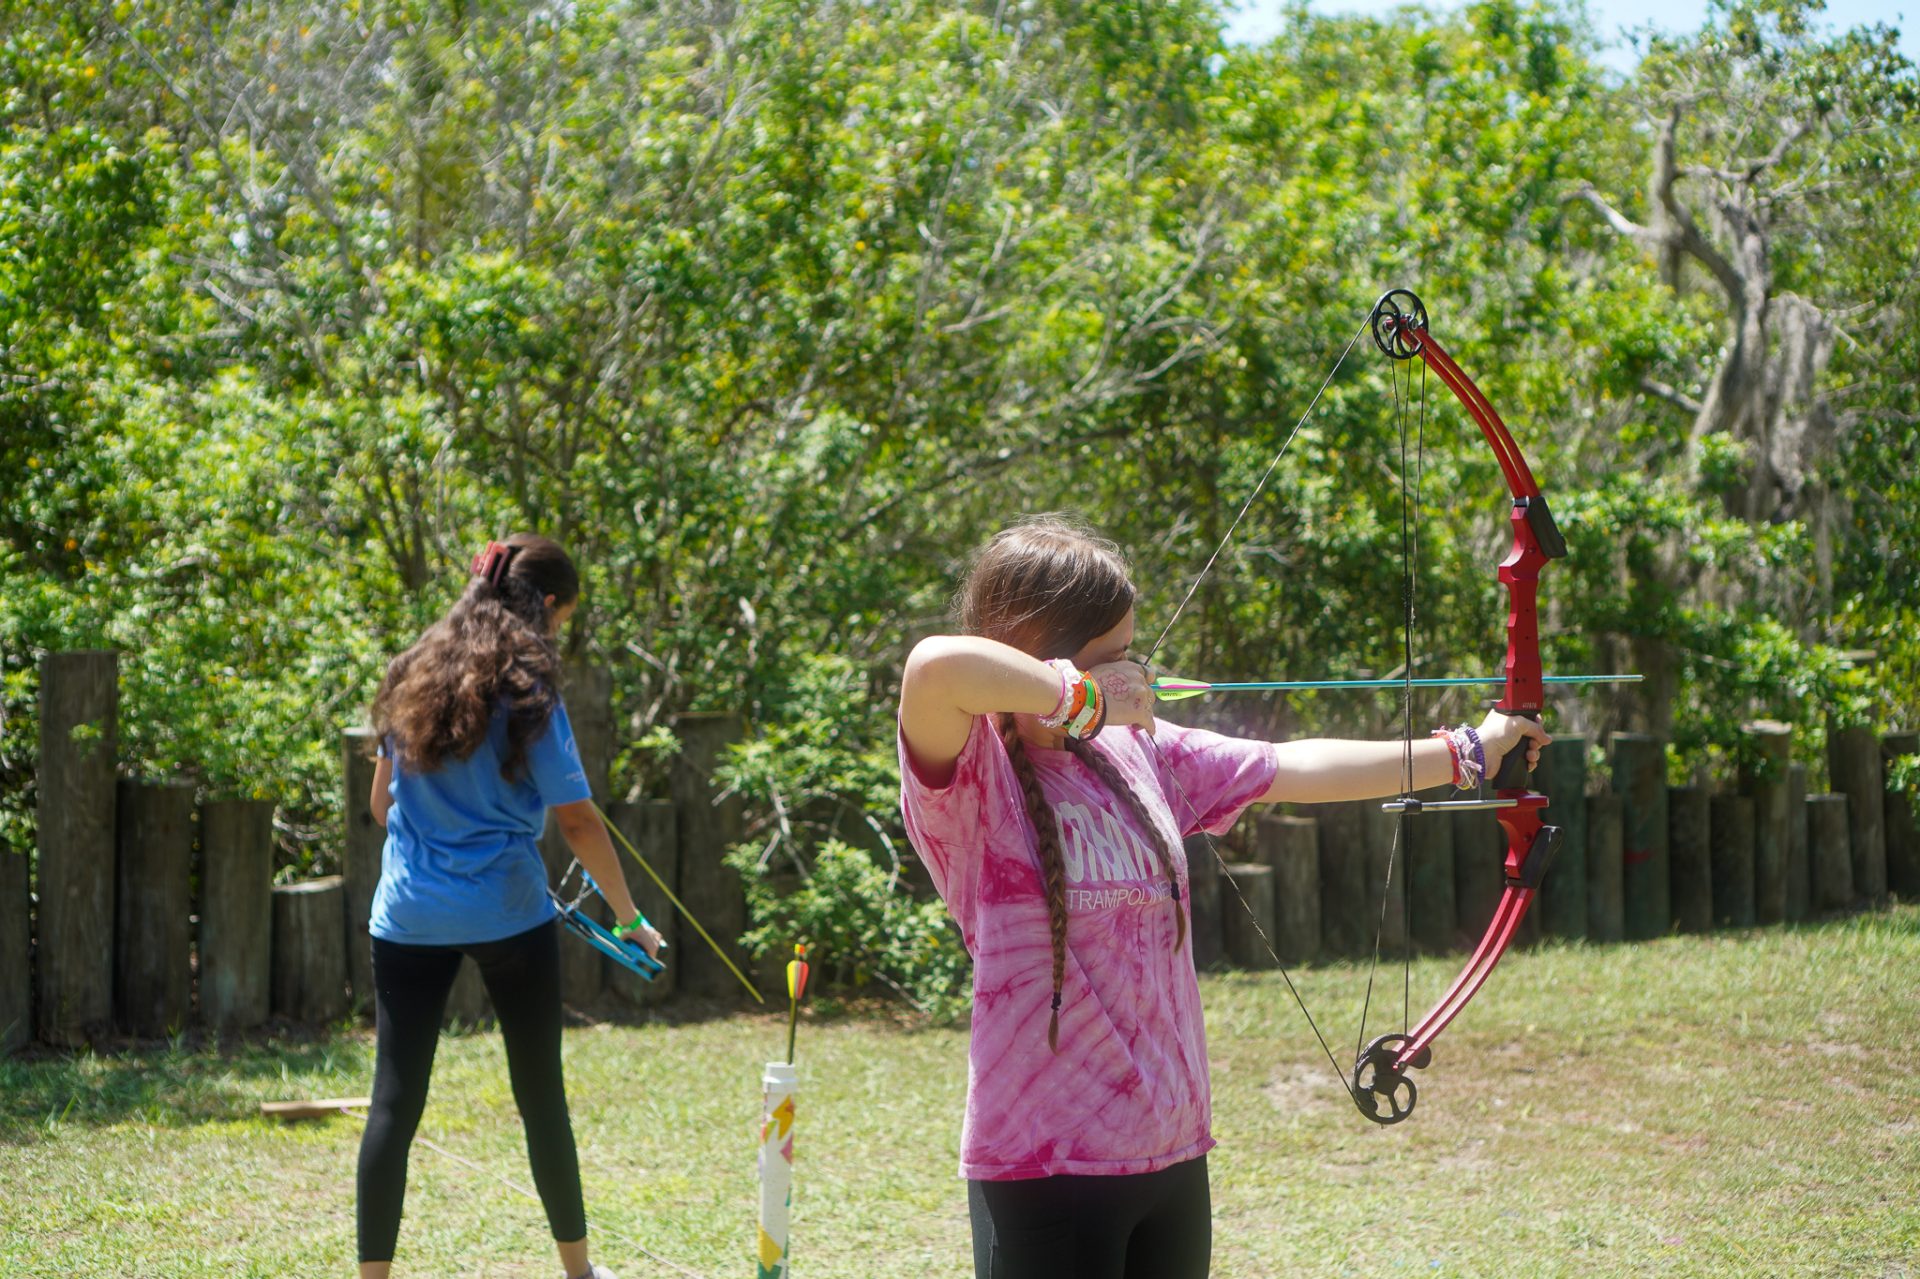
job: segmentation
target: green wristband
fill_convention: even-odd
[[[611,931],[616,938],[624,940],[627,936],[640,930],[653,927],[643,914],[637,914],[634,922],[628,925],[614,925]]]

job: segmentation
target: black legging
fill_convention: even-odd
[[[1150,1173],[1115,1176],[1064,1175],[1017,1181],[969,1181],[969,1200],[976,1279],[1205,1279],[1210,1269],[1211,1225],[1210,1193],[1205,1156]]]
[[[427,1099],[429,1079],[446,1002],[463,953],[475,959],[504,1038],[512,1087],[525,1131],[532,1175],[557,1242],[583,1240],[586,1230],[577,1159],[561,1071],[561,1011],[557,925],[551,922],[499,941],[451,947],[419,946],[372,940],[376,1010],[377,1058],[372,1100],[358,1161],[358,1249],[360,1261],[392,1261],[402,1212],[409,1149]]]

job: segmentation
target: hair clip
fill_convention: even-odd
[[[521,548],[490,540],[484,549],[475,556],[470,567],[472,575],[485,578],[497,590],[506,577],[513,560]]]

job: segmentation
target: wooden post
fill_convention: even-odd
[[[1409,816],[1404,840],[1411,891],[1409,929],[1415,945],[1423,951],[1443,953],[1456,947],[1459,922],[1455,869],[1456,853],[1453,838],[1453,824],[1445,813]],[[1446,788],[1427,792],[1422,798],[1444,798]]]
[[[203,1022],[217,1029],[249,1029],[264,1021],[269,1012],[271,951],[273,832],[274,804],[269,800],[223,799],[206,802],[201,813],[202,865],[199,953],[200,965],[200,1011]]]
[[[1378,800],[1360,801],[1363,818],[1363,836],[1368,858],[1366,937],[1370,954],[1376,946],[1382,954],[1405,954],[1408,949],[1406,900],[1409,881],[1409,850],[1405,848],[1400,816],[1383,811]]]
[[[1849,831],[1854,893],[1871,906],[1882,906],[1886,903],[1887,881],[1884,830],[1885,780],[1879,742],[1870,728],[1836,728],[1828,727],[1828,767],[1832,792],[1848,795]]]
[[[1787,919],[1790,806],[1788,776],[1791,748],[1791,727],[1772,721],[1760,721],[1747,725],[1757,762],[1742,768],[1739,781],[1740,793],[1752,798],[1754,810],[1754,853],[1753,864],[1755,921],[1760,924],[1776,924]]]
[[[0,1057],[26,1044],[32,1038],[31,925],[30,865],[27,855],[0,847]]]
[[[685,904],[743,972],[747,963],[736,941],[746,929],[746,905],[740,877],[721,860],[743,838],[744,816],[738,797],[720,798],[720,789],[712,783],[714,769],[725,760],[728,747],[743,738],[742,718],[733,712],[681,714],[673,725],[682,745],[671,770],[671,789],[677,812],[680,894]],[[682,947],[678,985],[683,991],[709,998],[730,997],[740,990],[735,977],[703,943]]]
[[[1274,871],[1274,930],[1270,935],[1274,949],[1282,962],[1289,965],[1303,964],[1318,957],[1321,939],[1318,823],[1313,818],[1270,813],[1260,818],[1255,827],[1255,857]]]
[[[1588,834],[1586,817],[1587,743],[1583,736],[1558,737],[1544,750],[1534,785],[1551,799],[1542,820],[1561,829],[1562,835],[1554,860],[1543,881],[1536,910],[1543,934],[1566,939],[1584,939],[1587,935]]]
[[[1756,919],[1755,830],[1755,808],[1750,796],[1714,795],[1711,805],[1711,856],[1713,916],[1717,925],[1724,927],[1752,927]]]
[[[1650,735],[1621,733],[1612,738],[1613,790],[1622,798],[1623,900],[1627,940],[1642,940],[1664,935],[1672,920],[1670,885],[1665,743]]]
[[[1371,952],[1375,915],[1370,909],[1366,805],[1378,801],[1352,801],[1315,806],[1314,814],[1319,823],[1319,857],[1321,950],[1330,956],[1359,957]]]
[[[1913,795],[1905,790],[1888,787],[1884,801],[1886,858],[1888,887],[1909,902],[1920,896],[1920,826]],[[1890,778],[1894,761],[1902,757],[1920,754],[1920,735],[1911,731],[1886,734],[1881,743],[1883,770]]]
[[[613,753],[613,732],[610,671],[604,666],[586,663],[568,663],[565,679],[565,701],[588,784],[595,797],[605,797]],[[585,1008],[597,1000],[603,988],[608,961],[596,950],[569,936],[561,938],[561,985],[563,1002]],[[541,844],[550,880],[556,882],[573,860],[573,854],[555,824],[550,820]],[[596,900],[585,907],[586,913],[605,925],[612,922],[611,912],[604,901]]]
[[[1716,891],[1712,821],[1717,813],[1707,791],[1699,786],[1668,787],[1668,815],[1671,907],[1676,927],[1683,932],[1701,933],[1711,930],[1717,917],[1715,906]]]
[[[1246,905],[1242,910],[1239,899],[1222,908],[1227,957],[1235,966],[1250,970],[1270,969],[1275,965],[1264,938],[1272,940],[1275,930],[1275,896],[1274,871],[1270,866],[1252,863],[1237,863],[1224,868]]]
[[[676,909],[644,869],[621,849],[627,884],[638,907],[661,934],[665,945],[659,957],[666,966],[651,982],[622,967],[610,966],[607,979],[608,987],[632,1005],[650,1007],[664,1003],[675,990],[678,968],[684,956],[682,933],[697,945],[702,944],[692,930],[679,930]],[[668,799],[613,803],[608,809],[608,818],[647,859],[649,865],[677,892],[677,834],[674,805]]]
[[[1467,810],[1451,814],[1454,855],[1456,911],[1459,940],[1470,946],[1478,941],[1491,921],[1505,887],[1504,863],[1506,848],[1505,834],[1492,810]]]
[[[369,925],[372,902],[380,876],[386,831],[374,818],[370,802],[376,764],[372,729],[363,727],[345,730],[341,736],[344,838],[343,849],[343,904],[346,953],[353,1006],[362,1016],[371,1015],[374,1003]]]
[[[114,936],[116,1022],[132,1035],[151,1038],[166,1036],[186,1025],[191,1012],[192,917],[191,884],[194,831],[194,787],[185,781],[146,783],[123,779],[117,787],[117,925]]]
[[[1585,807],[1588,838],[1588,937],[1594,942],[1618,942],[1625,938],[1623,802],[1617,794],[1606,792],[1588,796]]]
[[[115,851],[115,767],[117,743],[117,654],[106,651],[47,654],[40,664],[40,740],[37,779],[38,874],[37,1011],[39,1039],[58,1046],[77,1046],[106,1028],[112,1012]]]
[[[443,1024],[450,1027],[474,1028],[492,1021],[493,1015],[490,1000],[474,959],[463,956],[443,1015]],[[580,944],[563,935],[559,940],[563,949],[567,946]]]
[[[1807,796],[1808,846],[1810,868],[1811,908],[1817,912],[1846,909],[1852,906],[1854,899],[1849,815],[1850,797],[1843,794]]]
[[[271,1003],[274,1014],[304,1023],[323,1024],[343,1018],[349,1010],[344,881],[340,875],[272,888],[272,942]]]
[[[1207,971],[1218,966],[1224,957],[1223,910],[1225,906],[1218,862],[1206,835],[1194,834],[1182,841],[1188,869],[1193,960],[1198,971]]]
[[[1787,839],[1785,859],[1786,897],[1786,920],[1798,922],[1807,919],[1811,913],[1811,874],[1809,852],[1809,811],[1807,803],[1807,767],[1803,764],[1791,764],[1787,772]]]

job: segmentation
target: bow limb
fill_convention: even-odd
[[[1537,612],[1537,577],[1547,562],[1566,555],[1566,546],[1524,455],[1491,403],[1428,330],[1425,308],[1411,292],[1396,289],[1383,296],[1375,309],[1372,325],[1377,346],[1396,360],[1419,358],[1462,403],[1495,454],[1511,496],[1512,545],[1497,574],[1508,593],[1507,646],[1502,697],[1494,704],[1497,711],[1539,720],[1544,699]],[[1352,1093],[1363,1114],[1381,1124],[1397,1123],[1411,1113],[1417,1093],[1406,1072],[1430,1063],[1432,1042],[1482,987],[1515,936],[1558,845],[1561,830],[1541,820],[1549,798],[1530,787],[1524,743],[1507,753],[1493,779],[1499,822],[1506,836],[1505,883],[1494,916],[1464,969],[1428,1013],[1404,1033],[1376,1038],[1361,1052],[1354,1068]]]

